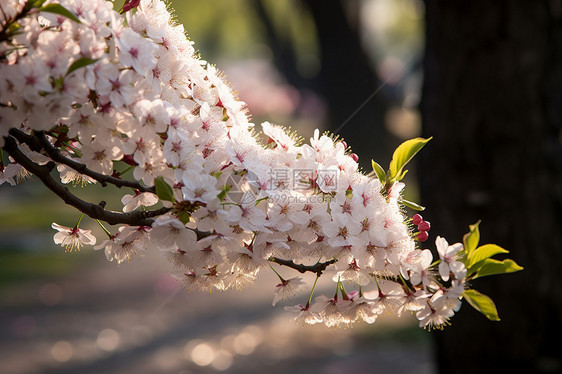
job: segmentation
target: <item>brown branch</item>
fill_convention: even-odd
[[[154,220],[152,218],[166,213],[172,209],[164,207],[153,211],[138,211],[127,213],[123,213],[104,209],[105,203],[95,204],[89,203],[79,198],[70,192],[67,187],[55,180],[50,174],[55,167],[55,163],[52,161],[42,166],[37,164],[32,161],[18,148],[17,143],[13,137],[5,137],[5,145],[3,149],[19,164],[31,173],[37,176],[43,183],[48,188],[63,200],[67,204],[72,206],[92,218],[101,220],[111,224],[126,224],[136,226],[150,226]]]
[[[22,8],[20,12],[11,19],[7,19],[6,14],[0,4],[0,9],[2,12],[3,17],[5,21],[5,24],[0,24],[3,27],[0,30],[0,42],[7,41],[9,36],[7,32],[10,26],[27,15],[32,9],[27,2]]]
[[[319,262],[313,265],[296,264],[294,261],[290,260],[281,259],[276,257],[269,257],[268,261],[272,262],[295,269],[301,273],[312,272],[317,274],[317,276],[321,276],[323,272],[329,266],[338,261],[334,258],[323,263]]]
[[[136,189],[142,192],[147,192],[156,193],[155,186],[147,187],[135,181],[130,181],[99,173],[92,171],[84,164],[78,162],[66,157],[54,146],[50,142],[42,131],[35,132],[35,136],[29,135],[22,131],[14,128],[12,128],[9,133],[21,143],[25,143],[33,150],[37,152],[44,150],[50,158],[54,161],[68,166],[80,173],[96,180],[103,186],[105,187],[107,183],[112,184],[119,188],[122,187],[128,187]]]

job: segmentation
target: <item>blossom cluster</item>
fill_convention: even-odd
[[[149,250],[158,249],[172,264],[173,272],[186,288],[208,291],[240,288],[252,283],[260,271],[273,269],[271,265],[303,266],[319,275],[332,269],[336,288],[335,297],[319,296],[302,306],[291,307],[301,321],[332,326],[363,320],[371,324],[383,311],[414,312],[423,327],[443,326],[460,306],[460,299],[466,287],[467,269],[460,260],[461,243],[450,246],[444,238],[436,238],[440,263],[437,271],[431,251],[419,249],[419,236],[402,206],[402,183],[385,184],[380,179],[358,171],[357,155],[351,153],[346,143],[316,130],[308,144],[286,128],[266,122],[257,127],[250,122],[243,102],[239,101],[216,68],[198,57],[182,26],[175,23],[163,1],[143,0],[116,13],[111,2],[103,0],[62,0],[42,2],[34,8],[29,1],[2,0],[0,18],[0,143],[13,158],[0,162],[0,182],[14,183],[24,168],[7,146],[15,136],[20,156],[38,165],[56,164],[62,184],[103,182],[121,180],[115,162],[129,164],[136,187],[122,197],[122,217],[135,213],[144,214],[159,205],[163,211],[140,224],[121,224],[113,234],[104,228],[109,237],[94,248],[104,250],[108,260],[121,263]],[[97,241],[87,230],[54,225],[56,243],[74,248]],[[276,286],[274,303],[300,292],[306,285],[300,277],[285,279],[278,274],[281,282]],[[38,147],[24,140],[36,136],[49,142]],[[281,172],[295,176],[290,184],[277,173]],[[427,238],[428,223],[424,221],[423,236]],[[358,291],[344,292],[344,284]]]

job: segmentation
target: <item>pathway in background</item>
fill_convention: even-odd
[[[429,334],[412,326],[413,318],[394,320],[383,318],[371,326],[361,323],[350,329],[328,329],[322,326],[300,326],[291,321],[292,316],[281,307],[271,308],[272,289],[276,282],[272,275],[262,274],[255,285],[239,292],[217,293],[213,295],[181,291],[174,295],[179,286],[169,274],[167,264],[160,258],[152,255],[121,266],[106,262],[103,254],[89,255],[82,253],[67,256],[88,256],[92,261],[63,278],[13,283],[0,289],[0,359],[3,374],[30,374],[34,373],[57,374],[119,374],[138,373],[179,374],[228,372],[244,374],[261,372],[276,373],[392,373],[404,371],[429,374],[435,372]],[[307,295],[292,299],[295,304],[304,301]]]

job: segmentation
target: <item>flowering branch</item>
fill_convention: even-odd
[[[0,42],[8,40],[8,28],[19,20],[25,17],[31,9],[26,3],[19,12],[11,18],[7,17],[7,16],[1,4],[0,7],[0,11],[5,21],[5,24],[0,23]]]
[[[33,150],[37,152],[45,151],[53,161],[69,166],[80,173],[96,180],[104,187],[109,183],[114,185],[119,188],[124,187],[129,187],[144,192],[156,193],[155,186],[150,187],[144,186],[137,182],[125,180],[108,175],[102,174],[91,170],[84,164],[75,161],[62,155],[59,149],[53,146],[46,136],[43,131],[36,131],[35,136],[29,135],[18,129],[13,128],[9,130],[9,134],[16,138],[21,143],[25,143]]]
[[[275,257],[271,257],[267,260],[278,264],[289,267],[303,273],[309,272],[316,273],[318,277],[325,271],[327,267],[337,262],[337,259],[333,258],[325,262],[317,262],[316,264],[312,265],[297,264],[291,260],[287,260]]]
[[[43,183],[48,188],[61,198],[65,203],[74,207],[83,213],[94,219],[99,219],[111,224],[126,224],[136,226],[149,226],[154,222],[152,218],[167,213],[171,208],[164,207],[153,211],[138,211],[127,213],[121,213],[104,209],[105,201],[98,204],[89,203],[79,198],[70,192],[67,187],[55,181],[50,175],[55,166],[54,162],[49,162],[45,165],[39,165],[30,160],[17,146],[16,141],[11,137],[5,137],[5,145],[3,148],[14,160],[28,171],[38,177]]]
[[[494,245],[478,246],[479,232],[475,224],[463,242],[450,245],[444,238],[436,237],[438,260],[419,243],[428,240],[430,225],[418,215],[409,220],[403,207],[424,210],[420,205],[404,200],[401,193],[407,164],[430,139],[417,138],[404,142],[395,151],[387,171],[373,161],[374,173],[364,174],[346,143],[316,129],[308,144],[287,128],[262,122],[263,137],[258,136],[243,103],[239,101],[216,68],[200,60],[181,25],[176,25],[162,0],[128,0],[119,15],[108,0],[52,0],[43,7],[45,0],[3,0],[0,12],[0,144],[12,160],[0,159],[0,182],[15,185],[22,168],[35,175],[63,201],[99,222],[109,238],[93,248],[103,249],[107,258],[122,263],[142,252],[157,248],[172,263],[175,273],[186,288],[210,291],[245,287],[255,281],[260,270],[273,262],[302,273],[311,272],[318,278],[331,270],[338,289],[333,297],[322,295],[312,300],[313,287],[306,305],[293,307],[298,319],[309,324],[322,323],[329,327],[363,320],[372,324],[383,312],[397,310],[414,312],[422,328],[442,328],[465,300],[492,320],[500,320],[492,300],[469,287],[468,280],[522,270],[512,259],[495,260],[491,257],[508,251]],[[105,210],[105,202],[92,204],[73,195],[64,184],[81,177],[135,190],[122,196],[123,212]],[[54,224],[55,242],[71,250],[97,242],[88,230]],[[279,279],[273,304],[300,291],[306,284],[298,277]],[[134,181],[123,180],[114,174],[115,163],[131,156]],[[312,257],[330,259],[308,266],[301,263]],[[121,225],[112,234],[99,221]],[[159,202],[171,207],[146,210]],[[14,33],[31,33],[11,42]],[[57,165],[60,181],[51,173]],[[353,285],[346,291],[343,282]]]

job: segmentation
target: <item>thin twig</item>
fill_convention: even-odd
[[[2,28],[0,31],[0,42],[7,41],[8,39],[8,35],[7,31],[11,25],[27,15],[31,10],[33,8],[29,8],[27,3],[22,8],[20,12],[13,17],[12,19],[7,19],[7,17],[4,11],[1,7],[5,24],[1,24]]]
[[[296,264],[294,261],[290,260],[281,259],[276,257],[270,257],[268,260],[275,263],[292,268],[302,273],[310,272],[315,273],[320,277],[327,267],[337,262],[337,259],[333,258],[323,263],[319,262],[313,265]]]
[[[39,165],[30,160],[18,147],[14,138],[10,137],[5,137],[5,145],[3,149],[19,164],[31,173],[37,176],[43,183],[48,188],[63,200],[67,204],[72,206],[92,218],[101,220],[111,224],[126,224],[136,226],[151,226],[154,220],[152,218],[166,213],[172,209],[164,207],[153,211],[136,211],[128,213],[123,213],[104,209],[105,203],[95,204],[84,201],[73,194],[63,185],[50,176],[50,172],[55,168],[55,163],[51,161],[44,165]]]

